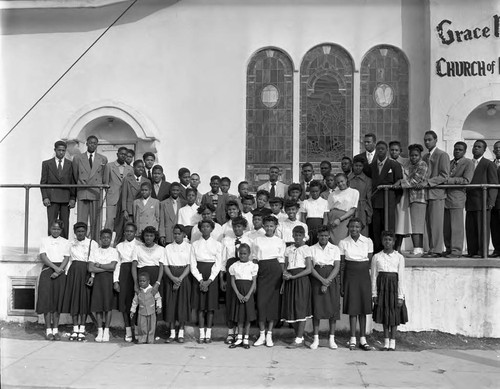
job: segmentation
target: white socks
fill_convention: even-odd
[[[384,348],[387,349],[389,348],[390,341],[389,338],[384,338]]]
[[[242,344],[243,340],[243,335],[239,334],[237,335],[237,339],[234,344],[236,346],[237,346],[241,344]],[[248,341],[248,338],[247,339]]]
[[[79,331],[79,326],[75,325],[73,327],[73,331],[74,333],[78,333]]]
[[[125,328],[126,332],[126,336],[128,337],[131,337],[132,335],[132,331],[131,327],[127,327]]]
[[[184,329],[179,329],[178,333],[178,337],[180,338],[184,338]]]
[[[204,328],[200,328],[200,339],[205,339],[206,337],[205,330]]]
[[[366,341],[366,337],[360,337],[360,343],[361,345],[365,345],[367,343]]]
[[[175,338],[175,329],[171,329],[170,332],[170,338],[173,339]]]
[[[395,350],[396,346],[396,342],[395,339],[390,339],[389,342],[389,349]]]
[[[54,328],[53,327],[52,332],[54,335],[58,333],[58,328]]]
[[[295,338],[295,343],[302,343],[304,339],[303,337],[300,338],[298,337]]]
[[[212,330],[211,328],[207,328],[206,331],[206,338],[209,339],[211,338],[211,330]]]
[[[46,331],[46,335],[48,335],[52,334],[52,328],[47,328]]]
[[[84,333],[85,331],[85,325],[80,325],[79,327],[79,331],[76,332]]]
[[[352,344],[356,344],[356,337],[350,337],[350,339],[349,343]]]

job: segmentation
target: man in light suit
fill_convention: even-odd
[[[489,232],[491,210],[495,204],[497,196],[497,189],[489,189],[487,192],[487,231],[483,231],[482,224],[482,215],[483,207],[482,194],[483,190],[480,188],[471,188],[467,190],[466,211],[466,235],[468,256],[474,258],[481,258],[483,253],[483,236],[487,235],[489,245],[490,230]],[[474,144],[472,152],[475,169],[471,184],[498,184],[498,177],[497,168],[493,162],[483,157],[487,145],[484,140],[476,140]]]
[[[444,215],[444,207],[446,196],[446,189],[436,188],[437,185],[442,184],[448,179],[450,166],[450,161],[447,153],[437,148],[436,144],[438,139],[437,134],[431,130],[424,133],[424,143],[429,153],[424,155],[423,160],[428,164],[427,177],[418,187],[428,187],[427,196],[426,224],[429,248],[429,252],[423,255],[424,258],[436,258],[442,256],[444,247],[444,237],[443,233]]]
[[[76,188],[41,188],[43,204],[47,209],[48,225],[49,236],[50,234],[50,229],[54,221],[58,219],[63,220],[64,226],[61,236],[68,238],[69,209],[75,207],[75,200]],[[75,184],[73,175],[72,162],[65,158],[67,146],[65,142],[61,141],[57,141],[54,145],[55,157],[42,162],[42,168],[40,184]]]
[[[364,163],[364,167],[363,171],[369,178],[371,173],[371,168],[370,166],[376,156],[376,152],[375,150],[377,141],[376,139],[376,135],[372,133],[367,133],[364,137],[364,142],[365,152],[359,154],[353,157],[357,159],[362,158]]]
[[[492,243],[494,248],[494,252],[489,257],[496,258],[500,257],[500,194],[497,194],[495,205],[492,210],[491,215],[491,219],[490,223]],[[494,162],[497,169],[498,180],[500,184],[500,141],[497,141],[494,145],[493,151],[495,158]]]
[[[144,162],[141,160],[135,160],[133,166],[134,174],[126,177],[125,178],[122,185],[122,199],[121,206],[123,215],[126,222],[134,222],[133,213],[133,204],[134,200],[140,198],[141,193],[140,192],[141,184],[145,182],[149,182],[148,178],[143,176],[144,170]]]
[[[173,234],[173,227],[178,223],[178,211],[183,206],[179,196],[180,188],[180,183],[176,182],[173,182],[170,187],[170,197],[160,203],[160,222],[159,229],[160,243],[162,246],[166,246],[174,241]]]
[[[373,241],[374,247],[374,252],[380,252],[383,248],[381,235],[385,228],[385,211],[384,190],[377,190],[379,185],[393,185],[404,177],[401,166],[399,163],[388,157],[388,147],[387,143],[383,141],[379,141],[376,145],[377,158],[374,159],[370,165],[372,184],[372,207],[373,211],[372,222],[370,230],[370,236]],[[396,206],[401,197],[401,191],[389,190],[389,196],[388,211],[389,217],[388,230],[395,231],[395,214]],[[362,159],[357,157],[357,161]]]
[[[128,149],[125,147],[120,147],[117,152],[117,160],[113,162],[110,162],[106,165],[104,173],[104,184],[110,186],[107,192],[106,199],[106,219],[105,228],[114,229],[115,218],[117,214],[117,208],[120,198],[123,181],[126,176],[133,174],[133,168],[126,164],[126,161]]]
[[[466,188],[458,188],[456,189],[446,189],[447,196],[445,200],[444,227],[444,241],[446,249],[446,258],[457,258],[462,256],[464,237],[464,212],[466,197]],[[454,146],[454,158],[450,162],[450,170],[449,177],[444,183],[450,185],[465,185],[471,182],[474,172],[474,166],[472,161],[464,156],[468,147],[465,142],[457,142]]]
[[[151,197],[160,201],[160,202],[164,200],[169,196],[170,192],[170,183],[164,180],[164,175],[162,166],[157,165],[152,168],[152,190]]]
[[[272,193],[269,197],[278,197],[285,198],[287,195],[288,185],[285,184],[278,180],[280,173],[280,168],[276,166],[271,166],[269,169],[269,181],[259,186],[257,190],[265,190],[271,193],[272,190],[274,190],[274,196]]]
[[[98,144],[98,140],[96,136],[92,135],[87,138],[87,152],[75,156],[72,165],[75,182],[79,185],[100,185],[104,184],[104,175],[105,167],[108,162],[106,157],[96,152]],[[100,190],[97,188],[83,188],[77,190],[78,209],[77,207],[77,221],[88,223],[91,236],[95,241],[98,237],[100,227],[97,224],[99,208],[100,196]]]

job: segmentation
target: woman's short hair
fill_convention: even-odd
[[[412,144],[408,146],[409,153],[410,152],[414,150],[418,150],[421,154],[422,153],[424,149],[422,145],[418,144]]]
[[[361,219],[357,217],[354,217],[352,218],[348,221],[348,227],[353,223],[355,222],[360,224],[362,230],[365,226]]]
[[[210,203],[206,203],[199,206],[197,212],[198,214],[202,214],[206,209],[209,209],[212,213],[215,212],[216,209],[214,205]]]
[[[87,232],[88,228],[88,225],[84,222],[78,222],[74,224],[73,229],[76,233],[76,230],[80,228],[84,228]]]
[[[215,223],[211,220],[202,220],[198,222],[198,228],[201,232],[201,228],[203,224],[209,224],[212,230],[215,228]]]
[[[265,224],[267,222],[271,222],[275,224],[276,226],[278,223],[278,219],[275,217],[271,215],[268,215],[263,218],[263,224]]]
[[[158,240],[159,234],[155,227],[151,226],[148,226],[144,228],[141,234],[141,238],[144,242],[144,238],[145,234],[152,234],[155,236],[154,239],[155,244]]]

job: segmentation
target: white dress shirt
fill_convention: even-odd
[[[148,266],[160,266],[160,262],[163,265],[165,262],[165,253],[164,248],[156,244],[151,247],[147,247],[143,244],[138,244],[132,254],[132,260],[137,262],[137,268],[140,268]]]
[[[227,260],[231,258],[235,258],[236,250],[236,236],[232,237],[227,237],[223,238],[222,243],[221,270],[226,271]],[[239,237],[240,243],[237,247],[239,247],[241,243],[245,243],[252,247],[252,241],[246,235],[242,235],[244,236]]]
[[[51,236],[47,236],[41,239],[39,254],[45,253],[50,261],[54,263],[60,263],[64,261],[64,257],[70,257],[70,245],[69,241],[61,236],[54,238]]]
[[[59,159],[56,157],[54,157],[55,162],[56,164],[56,168],[58,168],[59,164],[60,161],[61,163],[61,167],[63,170],[64,166],[64,162],[65,158],[64,157],[60,159]]]
[[[399,252],[395,251],[389,254],[382,251],[374,255],[372,259],[371,272],[372,296],[377,298],[377,277],[379,272],[392,272],[398,274],[398,299],[404,299],[404,284],[405,262],[404,257]]]
[[[191,259],[190,262],[192,275],[200,282],[203,278],[197,267],[197,262],[201,262],[214,263],[211,269],[211,273],[209,278],[213,281],[220,271],[221,267],[221,260],[222,244],[214,239],[210,237],[207,239],[201,239],[192,243]]]
[[[338,247],[329,242],[328,242],[323,249],[319,243],[319,242],[311,247],[312,253],[312,261],[314,266],[317,265],[321,266],[330,265],[334,265],[334,261],[341,261],[340,255],[340,251]]]
[[[115,268],[113,275],[113,282],[119,282],[119,276],[120,272],[121,264],[126,263],[132,263],[132,255],[138,241],[135,238],[131,241],[124,241],[119,243],[116,247],[118,253],[119,259],[117,266]]]
[[[221,225],[215,222],[214,223],[214,228],[210,235],[211,237],[220,242],[223,238],[223,229]],[[192,243],[202,238],[202,235],[196,223],[193,228],[191,232],[191,237],[190,242]]]
[[[255,278],[258,273],[258,265],[250,261],[245,262],[237,261],[229,267],[229,274],[235,277],[235,280],[247,280],[252,281],[254,276]]]
[[[262,228],[261,228],[257,230],[254,229],[244,234],[252,243],[252,245],[254,244],[254,240],[258,237],[266,236],[265,235],[265,230]]]
[[[371,164],[375,155],[375,150],[371,152],[366,151],[367,160],[369,164]]]
[[[277,259],[280,263],[284,263],[284,255],[286,247],[285,242],[280,238],[276,236],[269,237],[264,235],[265,236],[257,237],[253,242],[252,253],[252,257],[260,261],[273,259]]]
[[[293,233],[293,228],[297,226],[301,226],[305,229],[305,234],[304,241],[307,241],[309,239],[308,230],[308,226],[304,223],[298,220],[292,221],[288,218],[279,224],[276,230],[275,234],[287,243],[294,242]]]
[[[324,214],[329,211],[328,205],[328,201],[323,198],[319,197],[318,199],[314,200],[310,198],[304,201],[301,206],[300,212],[307,214],[306,218],[319,218],[324,219]]]
[[[197,211],[199,207],[198,205],[194,204],[190,206],[187,203],[186,205],[179,209],[178,216],[178,223],[183,225],[186,226],[193,226],[197,224],[201,219],[201,215],[197,213]]]
[[[248,224],[248,230],[250,231],[254,229],[253,222],[253,215],[251,212],[247,212],[247,213],[242,212],[242,217],[243,217],[247,220]]]
[[[287,263],[287,270],[290,270],[300,268],[306,268],[306,258],[311,258],[312,254],[310,246],[305,245],[305,244],[300,247],[296,247],[295,244],[286,248],[285,253],[285,263]]]
[[[76,261],[80,261],[84,262],[93,261],[93,256],[98,248],[98,243],[88,238],[83,239],[85,240],[79,241],[76,238],[73,242],[70,247],[70,262]],[[90,247],[90,256],[89,253],[89,245]]]
[[[350,235],[339,242],[339,246],[340,254],[345,256],[346,260],[354,261],[358,261],[360,262],[369,260],[368,255],[373,253],[373,243],[371,239],[360,234],[358,240],[354,241]]]
[[[357,208],[359,199],[359,191],[355,189],[349,187],[341,191],[338,187],[329,195],[328,200],[328,209],[330,210],[335,208],[347,212],[352,208]]]
[[[184,240],[180,245],[175,242],[170,244],[165,247],[165,265],[172,266],[183,266],[190,265],[191,258],[192,252],[192,246]]]

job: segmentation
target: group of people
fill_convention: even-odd
[[[436,147],[437,135],[429,130],[423,138],[428,152],[422,158],[423,146],[409,145],[409,160],[401,158],[402,148],[399,142],[376,141],[375,134],[365,134],[365,153],[341,161],[343,173],[333,174],[330,161],[320,163],[322,180],[315,180],[313,164],[302,164],[302,181],[288,186],[279,181],[280,169],[276,167],[269,168],[269,181],[258,188],[256,195],[250,194],[250,184],[244,180],[238,184],[238,195],[230,195],[231,179],[212,175],[209,193],[199,194],[200,176],[186,168],[178,169],[179,182],[167,182],[161,166],[156,164],[154,153],[145,153],[142,159],[127,163],[127,148],[119,148],[115,163],[96,152],[98,141],[94,135],[87,138],[87,151],[70,161],[64,158],[66,146],[61,140],[55,143],[55,157],[42,163],[42,184],[110,185],[106,195],[106,225],[100,232],[96,224],[100,191],[91,188],[65,189],[42,189],[43,204],[48,208],[49,234],[42,243],[40,253],[44,266],[40,277],[37,312],[45,315],[48,339],[58,339],[59,312],[71,313],[74,328],[69,340],[85,340],[85,322],[89,313],[95,313],[98,327],[97,341],[108,341],[112,309],[117,309],[123,314],[126,330],[125,341],[154,342],[157,315],[161,315],[170,331],[166,342],[184,342],[184,325],[192,319],[191,312],[196,310],[200,342],[210,343],[214,313],[222,296],[225,304],[229,347],[249,347],[248,333],[251,322],[257,320],[260,332],[253,346],[273,346],[272,330],[282,320],[293,325],[297,336],[289,348],[302,347],[306,319],[313,318],[314,340],[310,348],[318,348],[320,319],[328,319],[330,323],[329,347],[335,349],[335,323],[340,317],[340,297],[343,296],[343,313],[349,315],[351,331],[350,348],[372,349],[366,342],[366,315],[373,314],[374,320],[384,326],[385,349],[395,349],[395,329],[407,320],[404,292],[404,258],[399,252],[403,236],[411,234],[414,248],[410,256],[461,256],[463,247],[463,208],[466,207],[468,255],[477,256],[481,253],[481,203],[474,189],[440,189],[438,184],[498,183],[500,160],[500,141],[495,144],[495,163],[482,158],[487,144],[478,140],[473,147],[474,162],[465,158],[466,143],[456,142],[453,160]],[[496,198],[496,189],[487,191],[492,225],[500,225],[500,203]],[[69,209],[78,204],[78,222],[74,225],[75,241],[68,244]],[[384,230],[384,199],[378,185],[389,185],[389,229]],[[494,256],[500,255],[496,228],[493,235]],[[424,231],[428,237],[429,251],[423,255]],[[356,338],[356,325],[359,320],[359,345]]]

